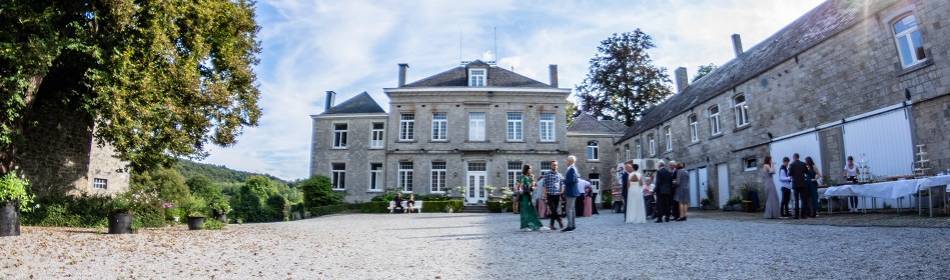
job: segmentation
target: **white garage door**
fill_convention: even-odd
[[[844,127],[844,143],[846,156],[853,156],[859,162],[866,159],[871,174],[875,176],[888,176],[909,175],[913,173],[912,166],[914,158],[909,120],[906,115],[906,111],[902,109],[868,118],[846,123]]]
[[[820,151],[820,145],[817,132],[811,132],[770,143],[770,152],[777,169],[780,167],[783,157],[787,157],[792,160],[792,155],[797,153],[801,156],[800,160],[804,162],[806,157],[811,157],[816,163],[818,170],[821,170],[822,163]],[[773,177],[776,188],[780,188],[781,184],[777,175]],[[780,189],[776,190],[780,193]]]

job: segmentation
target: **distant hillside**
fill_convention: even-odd
[[[203,175],[211,180],[211,181],[224,184],[241,184],[249,177],[257,175],[265,176],[288,185],[288,182],[284,180],[271,175],[235,170],[222,166],[195,162],[183,159],[179,159],[176,168],[186,179],[189,179],[199,175]]]

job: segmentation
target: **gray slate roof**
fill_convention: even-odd
[[[618,134],[622,134],[627,127],[621,122],[613,120],[600,120],[588,114],[582,113],[576,117],[571,125],[566,130],[570,132],[587,133]]]
[[[860,22],[863,18],[864,9],[870,2],[846,0],[829,0],[824,2],[762,42],[746,51],[739,57],[728,62],[706,76],[691,84],[682,92],[675,94],[664,102],[654,106],[644,112],[640,120],[634,123],[618,141],[623,141],[650,129],[654,128],[680,114],[692,109],[698,105],[757,76],[775,66],[790,59]],[[882,0],[869,4],[878,7],[887,7],[880,1],[893,2],[896,0]]]
[[[362,92],[362,93],[332,107],[320,115],[343,114],[358,114],[381,113],[386,113],[377,102],[366,92]]]
[[[492,87],[514,87],[537,88],[554,88],[549,85],[532,79],[502,68],[490,65],[477,59],[465,66],[460,66],[408,84],[402,87],[468,87],[468,67],[484,67],[488,69],[487,78],[487,86]]]

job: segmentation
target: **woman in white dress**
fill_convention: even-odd
[[[643,195],[643,190],[641,185],[642,175],[638,170],[640,166],[630,163],[626,163],[625,168],[629,175],[628,193],[626,198],[627,204],[627,211],[625,219],[625,223],[646,223],[646,216]]]

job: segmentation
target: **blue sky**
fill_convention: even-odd
[[[492,58],[494,27],[497,31],[498,61],[500,65],[537,80],[547,83],[547,64],[559,64],[559,86],[572,88],[583,80],[587,70],[587,63],[601,41],[612,34],[640,29],[654,37],[657,47],[650,52],[656,64],[669,70],[684,66],[693,74],[697,66],[712,63],[721,65],[734,57],[730,34],[741,34],[746,49],[750,48],[820,3],[820,0],[704,0],[631,1],[339,1],[280,0],[257,2],[257,17],[263,49],[256,71],[262,93],[260,105],[265,112],[258,127],[246,128],[235,146],[210,148],[210,156],[202,161],[236,169],[270,174],[286,179],[304,178],[309,175],[310,115],[321,113],[325,90],[338,92],[337,103],[364,91],[368,92],[386,109],[388,104],[382,88],[396,86],[397,63],[410,63],[408,81],[414,81],[458,65],[460,53],[463,60]]]

